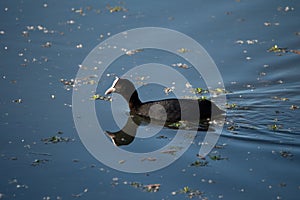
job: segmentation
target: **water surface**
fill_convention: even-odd
[[[151,1],[140,3],[136,1],[76,1],[11,1],[3,0],[0,4],[0,15],[2,22],[0,26],[1,75],[0,84],[1,133],[0,148],[1,175],[0,182],[0,199],[91,199],[181,199],[188,198],[189,193],[179,193],[186,186],[191,190],[204,192],[194,198],[223,199],[297,199],[300,190],[299,159],[300,154],[299,93],[300,86],[299,77],[300,55],[289,52],[280,54],[266,51],[274,45],[291,49],[299,49],[299,35],[300,7],[297,1],[210,1]],[[221,148],[214,149],[211,155],[220,157],[221,161],[206,157],[207,166],[190,166],[198,159],[199,144],[202,140],[200,133],[186,153],[174,163],[166,168],[148,174],[131,174],[119,172],[104,165],[95,159],[85,148],[81,142],[74,126],[71,106],[72,90],[61,83],[61,79],[69,80],[75,77],[80,64],[91,50],[99,43],[110,36],[129,29],[147,26],[156,26],[177,30],[193,38],[204,47],[215,61],[222,75],[226,89],[228,102],[233,108],[227,110],[226,124],[218,143]],[[113,63],[107,71],[108,74],[121,75],[132,67],[145,63],[154,62],[169,65],[183,61],[169,54],[149,50],[131,57],[120,59]],[[163,137],[135,141],[134,149],[141,152],[161,146],[174,137],[174,130],[164,129],[158,134]],[[111,118],[110,101],[96,101],[97,113],[103,117],[99,120],[108,128],[117,129]],[[154,86],[146,86],[139,91],[142,99],[147,100],[165,98],[162,88]],[[194,87],[205,87],[204,82],[195,76],[192,69],[177,69],[187,76],[192,83],[200,83]],[[101,78],[97,90],[101,95],[113,81],[113,76]],[[147,192],[136,183],[145,185],[152,184],[161,184],[159,192]],[[69,141],[45,144],[45,140],[55,136]],[[111,13],[107,6],[121,6],[126,10]],[[124,107],[121,111],[126,113],[128,108]]]

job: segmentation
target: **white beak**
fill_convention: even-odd
[[[116,89],[114,88],[119,79],[117,76],[116,78],[112,85],[109,89],[106,90],[105,95],[111,94],[111,93],[115,92]]]
[[[116,89],[112,87],[108,89],[107,89],[105,93],[105,95],[111,94],[111,93],[115,92]]]

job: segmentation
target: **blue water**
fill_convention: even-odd
[[[263,1],[168,1],[105,1],[16,1],[1,0],[0,5],[0,55],[1,59],[0,76],[0,128],[1,132],[0,149],[0,199],[91,199],[188,199],[188,194],[177,192],[187,187],[204,193],[193,198],[224,199],[297,199],[300,191],[299,158],[300,154],[299,91],[300,87],[299,74],[300,55],[289,52],[280,54],[266,51],[276,44],[280,47],[296,50],[300,49],[299,38],[300,4],[296,1],[271,0]],[[110,36],[129,29],[148,26],[169,28],[186,34],[202,45],[214,60],[223,78],[227,94],[228,103],[238,105],[232,109],[227,109],[226,123],[218,142],[223,148],[213,150],[212,155],[219,155],[226,159],[214,161],[207,156],[208,165],[203,167],[190,166],[197,159],[198,144],[201,140],[201,132],[185,154],[168,167],[151,173],[135,174],[125,173],[109,168],[97,160],[86,150],[77,133],[72,116],[72,87],[68,91],[59,79],[74,79],[79,66],[94,47]],[[149,53],[145,51],[140,54],[120,61],[124,63],[124,69],[118,68],[118,62],[112,64],[107,73],[122,75],[129,67],[149,62],[168,64],[182,62],[178,58],[155,51]],[[113,129],[115,125],[109,123],[111,118],[102,116],[110,116],[110,101],[96,101],[97,111],[106,127]],[[166,129],[161,133],[166,139],[143,140],[144,146],[153,147],[162,145],[173,137],[172,130]],[[140,89],[141,98],[145,100],[159,99],[163,95],[158,87]],[[159,192],[150,192],[131,186],[132,181],[144,184],[161,184]],[[97,92],[101,94],[112,84],[113,77],[101,77]],[[71,141],[45,144],[42,140],[53,136],[59,136]],[[191,69],[177,69],[182,73],[189,77],[192,83],[198,81]],[[127,11],[111,12],[107,9],[108,5],[125,7]],[[145,151],[136,139],[134,146],[137,152]],[[251,40],[255,44],[247,44],[247,40]]]

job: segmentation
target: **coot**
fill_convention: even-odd
[[[191,121],[199,123],[210,120],[213,112],[214,117],[220,115],[224,113],[224,111],[220,109],[212,102],[208,100],[204,99],[200,99],[196,100],[192,99],[177,99],[173,98],[154,101],[142,102],[139,98],[138,93],[134,85],[130,80],[121,78],[116,78],[112,85],[104,94],[107,95],[114,92],[122,95],[129,105],[130,110],[130,114],[139,116],[149,120],[153,120],[162,121],[167,124],[175,123],[181,121]]]

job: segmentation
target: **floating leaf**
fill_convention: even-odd
[[[181,124],[180,122],[177,122],[167,125],[172,128],[178,128],[182,125]]]
[[[41,142],[42,140],[45,144],[52,143],[67,142],[71,141],[69,140],[71,139],[67,137],[55,136],[50,136],[52,137],[41,139]]]
[[[237,104],[234,103],[230,104],[227,103],[226,106],[227,109],[232,109],[237,108]]]
[[[185,186],[182,190],[183,193],[188,193],[190,190],[191,189],[187,186]]]
[[[128,10],[121,6],[116,6],[114,7],[109,7],[110,14],[111,13],[123,11],[127,11]]]
[[[275,124],[274,124],[272,125],[268,125],[268,128],[271,130],[276,131],[283,126]]]
[[[139,188],[142,187],[142,184],[137,182],[131,182],[130,185],[135,188]]]
[[[273,46],[267,50],[268,52],[283,53],[287,53],[288,51],[288,49],[287,48],[283,48],[279,47],[276,45]]]
[[[194,90],[196,94],[200,94],[204,91],[203,90],[202,88],[195,88],[195,90]]]
[[[148,192],[157,192],[160,188],[161,185],[159,184],[151,184],[147,185],[144,185],[143,188]]]
[[[100,94],[96,94],[92,96],[91,99],[94,100],[101,100],[108,101],[112,101],[111,97],[107,97],[99,95]]]
[[[187,186],[183,187],[185,188],[178,190],[180,191],[172,192],[172,195],[181,194],[187,194],[187,197],[191,199],[195,197],[199,198],[200,199],[206,199],[208,198],[201,196],[203,195],[203,191],[202,193],[201,191],[192,189]]]
[[[208,161],[201,161],[197,160],[190,165],[191,166],[197,166],[195,167],[202,166],[200,167],[207,166],[208,165]]]
[[[221,157],[221,155],[209,155],[210,159],[216,161],[220,160],[224,160],[228,158]]]

